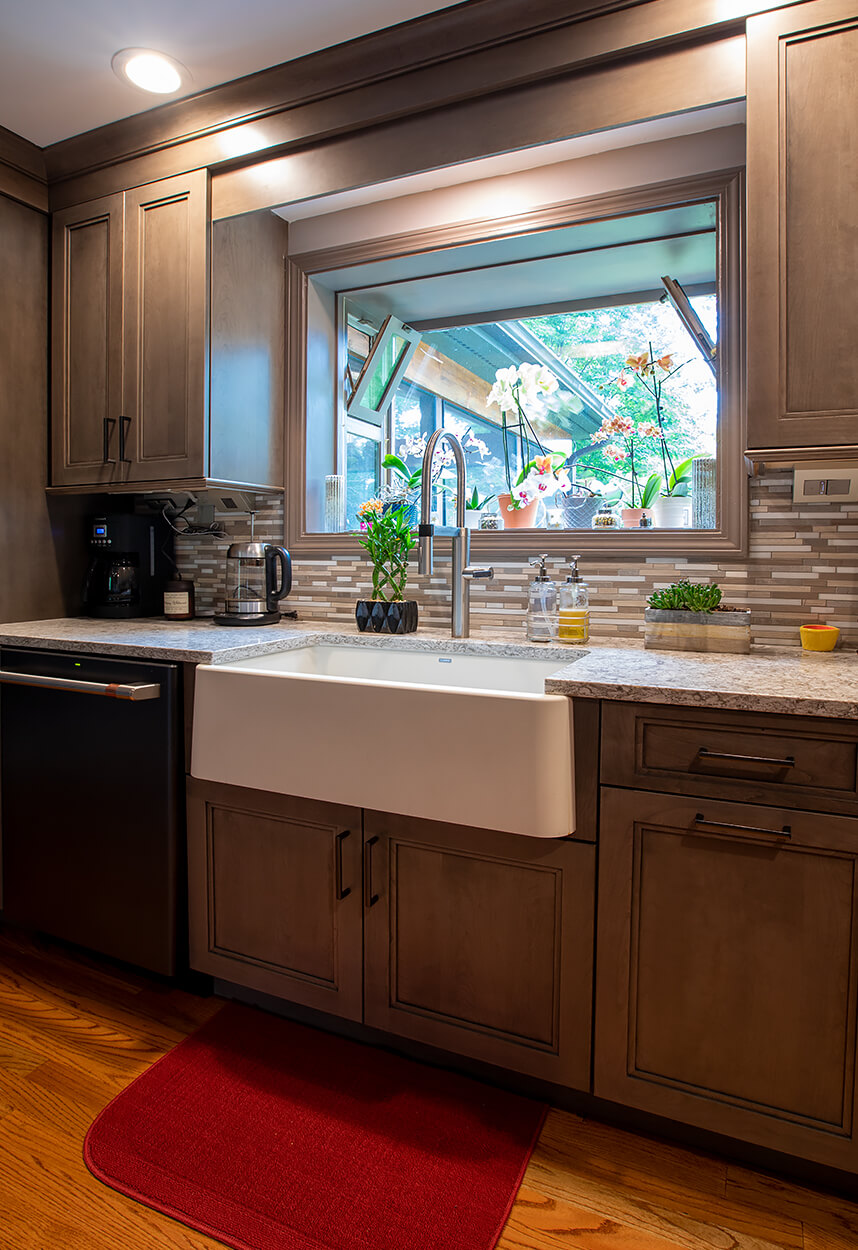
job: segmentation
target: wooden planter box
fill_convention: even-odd
[[[645,648],[705,652],[750,653],[750,611],[699,612],[649,609],[645,609]]]

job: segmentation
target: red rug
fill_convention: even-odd
[[[88,1132],[83,1152],[89,1170],[108,1185],[239,1250],[490,1250],[499,1238],[543,1122],[544,1106],[463,1077],[293,1023],[254,1009],[231,1004],[149,1069],[103,1111]]]

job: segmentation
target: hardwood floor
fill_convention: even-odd
[[[86,1128],[99,1110],[134,1077],[217,1010],[220,1000],[199,998],[69,952],[55,944],[0,930],[0,1250],[205,1250],[220,1244],[121,1196],[95,1180],[83,1165],[81,1147]],[[858,1206],[707,1156],[552,1109],[497,1250],[769,1250],[854,1250],[858,1245]]]

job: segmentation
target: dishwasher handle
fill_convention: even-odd
[[[10,684],[95,695],[128,701],[141,701],[161,698],[161,688],[159,683],[100,683],[63,678],[0,670],[0,684]]]

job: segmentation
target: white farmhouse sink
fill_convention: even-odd
[[[200,665],[196,672],[192,775],[203,779],[385,811],[539,837],[563,837],[574,831],[571,701],[564,696],[543,694],[544,679],[563,665],[557,658],[513,658],[373,646],[308,646],[224,665]]]

